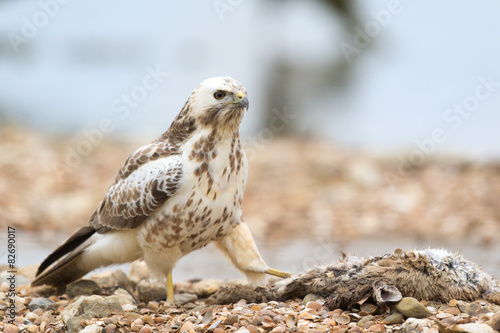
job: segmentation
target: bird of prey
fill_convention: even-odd
[[[100,267],[133,261],[142,258],[151,270],[166,276],[167,301],[174,302],[172,271],[177,261],[185,255],[214,241],[217,246],[248,279],[253,286],[266,282],[266,274],[289,278],[290,274],[270,268],[262,259],[247,225],[243,220],[241,206],[247,178],[248,164],[240,143],[239,126],[245,111],[249,105],[245,88],[237,81],[229,77],[214,77],[204,81],[194,90],[168,130],[157,139],[135,151],[125,162],[107,192],[90,219],[90,225],[80,228],[41,263],[32,286],[45,284],[61,287]]]

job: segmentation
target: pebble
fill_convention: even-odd
[[[188,293],[183,293],[181,294],[175,294],[175,302],[180,305],[184,305],[189,303],[194,302],[198,299],[198,296],[194,294]]]
[[[498,311],[498,312],[494,314],[488,322],[489,325],[495,330],[500,331],[500,311]]]
[[[319,300],[323,302],[324,302],[324,300],[321,296],[311,293],[309,294],[307,294],[303,299],[301,304],[306,304],[313,301],[317,301]]]
[[[471,333],[494,333],[494,331],[492,327],[486,324],[480,323],[469,323],[467,324],[461,324],[457,326],[458,328],[464,332]]]
[[[37,298],[32,298],[28,306],[28,308],[32,311],[36,310],[35,309],[39,308],[43,310],[50,310],[55,309],[57,305],[56,306],[55,302],[48,298],[40,297],[35,297]]]
[[[371,314],[375,313],[378,309],[379,308],[375,305],[370,303],[363,303],[360,308],[361,310],[362,311],[366,313]]]
[[[16,325],[8,324],[4,327],[4,333],[19,333],[20,331],[20,327],[19,329]]]
[[[128,290],[132,290],[132,284],[125,273],[122,270],[118,269],[119,270],[107,271],[93,275],[89,278],[101,286],[107,288],[120,287],[124,288]]]
[[[128,304],[123,304],[122,307],[123,311],[126,312],[133,311],[137,311],[137,307],[136,305]]]
[[[430,314],[429,310],[419,302],[419,301],[412,297],[405,297],[396,305],[396,309],[407,318],[424,318],[429,316]]]
[[[80,295],[97,295],[101,293],[102,289],[95,281],[86,279],[81,279],[83,280],[78,280],[72,283],[67,286],[66,292],[69,296],[73,298]]]
[[[384,319],[383,322],[389,324],[400,324],[404,322],[404,317],[401,313],[397,312],[395,312],[391,314]]]
[[[247,328],[243,327],[234,332],[237,333],[249,333],[249,330]]]
[[[139,333],[150,333],[152,332],[152,328],[149,326],[146,326],[142,327],[139,331]]]
[[[337,323],[341,325],[345,325],[349,323],[350,321],[350,317],[347,315],[342,314],[342,315],[335,316],[334,319]]]
[[[218,280],[210,279],[208,280],[202,280],[193,284],[191,288],[192,293],[196,294],[198,297],[205,298],[211,295],[217,291],[222,285],[222,282]]]
[[[223,322],[224,325],[232,325],[237,322],[238,322],[238,320],[239,316],[237,315],[231,315],[225,319]]]
[[[425,327],[429,327],[429,323],[427,320],[414,318],[409,318],[403,323],[402,327],[407,331],[413,330],[417,330]]]
[[[248,329],[249,333],[255,333],[260,332],[258,328],[255,326],[250,324],[250,326],[249,324],[246,328]]]
[[[312,301],[307,303],[307,308],[309,308],[317,311],[318,310],[322,308],[322,305],[316,301]]]
[[[87,326],[79,332],[82,333],[100,333],[101,331],[101,330],[100,326],[96,324],[92,324],[92,325]]]
[[[181,325],[180,333],[181,332],[189,332],[196,329],[196,327],[192,322],[188,321]]]

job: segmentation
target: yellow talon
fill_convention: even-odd
[[[279,277],[283,278],[287,278],[291,277],[291,274],[286,272],[285,272],[270,268],[264,273]]]

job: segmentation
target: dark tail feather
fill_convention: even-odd
[[[46,284],[58,287],[65,285],[85,275],[88,272],[80,269],[76,265],[79,257],[85,248],[81,248],[76,251],[75,250],[91,237],[96,231],[93,227],[89,226],[80,228],[74,233],[60,246],[44,260],[39,267],[36,275],[36,279],[32,282],[31,286],[37,286]],[[66,257],[58,262],[52,267],[48,269],[52,264],[65,256],[66,255]]]

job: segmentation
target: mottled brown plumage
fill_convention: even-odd
[[[152,143],[140,148],[127,159],[90,220],[90,227],[84,227],[73,235],[41,264],[33,285],[49,284],[63,285],[100,266],[131,261],[143,258],[152,270],[167,275],[169,300],[173,299],[171,273],[175,264],[181,257],[214,241],[239,269],[243,271],[252,283],[262,283],[265,273],[284,276],[288,274],[271,269],[262,260],[249,231],[242,219],[241,204],[246,183],[248,166],[239,138],[239,126],[248,104],[245,88],[232,78],[213,78],[205,81],[194,91],[168,130]]]

